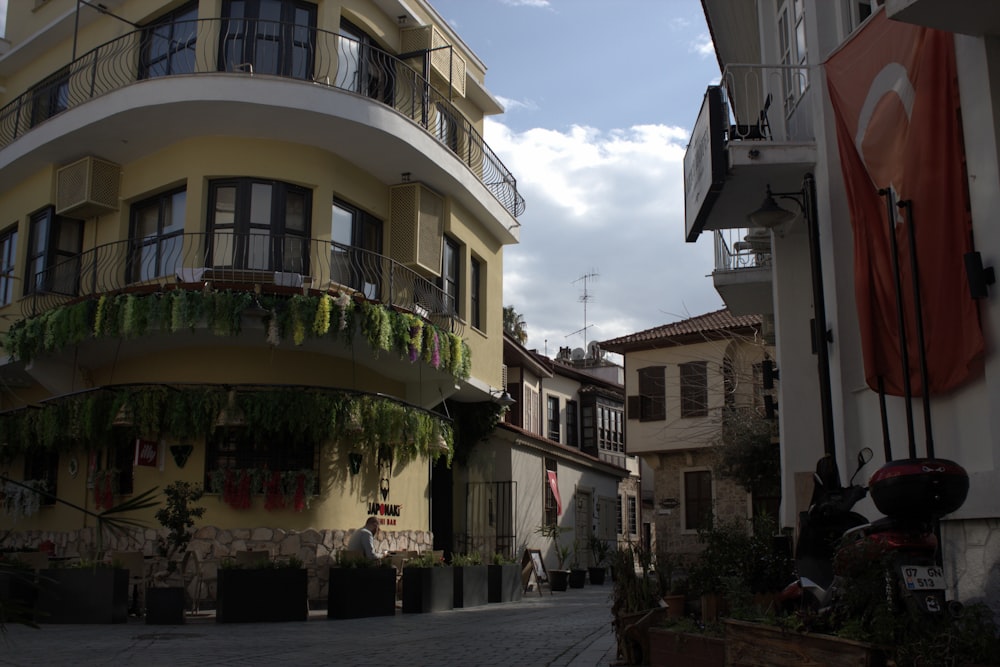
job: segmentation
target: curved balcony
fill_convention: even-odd
[[[168,285],[187,284],[210,285],[219,289],[286,292],[335,291],[361,295],[370,300],[418,314],[442,329],[460,336],[464,333],[464,323],[458,316],[453,296],[440,289],[434,282],[391,258],[370,251],[325,240],[261,234],[239,234],[219,231],[212,233],[188,233],[104,244],[50,266],[27,278],[28,293],[20,302],[23,317],[33,317],[58,306],[82,299],[131,290],[158,290]]]
[[[516,179],[450,99],[430,83],[427,50],[407,55],[406,60],[334,33],[298,25],[259,20],[205,19],[153,26],[137,30],[95,48],[42,81],[0,109],[0,151],[47,120],[97,98],[148,80],[203,75],[261,78],[274,77],[359,95],[393,110],[412,121],[459,159],[510,215],[516,218],[524,211],[524,200],[517,190]],[[414,66],[424,67],[426,76]],[[322,114],[330,108],[313,110]]]

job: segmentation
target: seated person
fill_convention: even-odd
[[[347,550],[361,553],[367,559],[372,560],[376,560],[380,557],[375,553],[374,540],[379,530],[379,523],[377,517],[369,517],[363,527],[353,533],[347,545]]]

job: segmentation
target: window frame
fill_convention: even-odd
[[[140,57],[138,79],[144,80],[180,74],[189,74],[195,72],[195,64],[198,27],[198,0],[192,0],[144,26],[140,44]],[[161,73],[153,71],[163,63],[167,64]],[[161,40],[167,45],[161,50],[156,47]]]
[[[636,495],[629,494],[626,499],[627,503],[626,507],[627,515],[626,522],[629,536],[638,535],[638,503]]]
[[[546,396],[547,417],[546,422],[546,437],[555,442],[560,442],[561,432],[561,419],[560,397],[550,394]]]
[[[331,210],[330,248],[331,256],[331,274],[335,268],[339,273],[346,262],[347,267],[343,269],[343,277],[347,282],[347,286],[364,294],[367,299],[380,300],[381,296],[382,275],[380,269],[384,238],[384,226],[382,220],[338,197],[334,197]],[[337,227],[337,210],[350,219],[351,231],[347,234]],[[372,261],[372,255],[376,255],[380,261]]]
[[[14,224],[4,230],[0,230],[0,306],[5,306],[13,303],[15,292],[14,288],[16,280],[17,257],[18,225]]]
[[[24,457],[23,478],[24,482],[33,481],[45,481],[45,492],[51,495],[39,494],[39,506],[44,507],[50,507],[56,504],[55,498],[58,494],[58,482],[59,450],[36,447],[26,451]]]
[[[691,533],[711,527],[714,516],[714,495],[715,487],[711,470],[706,468],[692,468],[681,471],[682,496],[684,505],[682,515],[683,526],[682,531]],[[706,479],[708,491],[707,498],[704,493]]]
[[[553,457],[545,457],[543,463],[543,490],[544,498],[543,515],[544,525],[551,526],[558,524],[558,508],[556,504],[555,497],[549,484],[548,472],[552,471],[556,473],[556,478],[558,481],[558,462]]]
[[[70,81],[71,73],[70,68],[66,66],[53,73],[34,86],[30,90],[32,103],[28,126],[32,128],[70,108]]]
[[[183,265],[183,243],[186,219],[186,186],[181,186],[152,196],[132,204],[130,208],[129,241],[130,245],[127,282],[132,283],[145,281],[170,275]],[[154,206],[157,208],[157,225],[156,234],[139,237],[140,216],[143,211]],[[183,195],[182,199],[180,227],[164,233],[164,227],[169,211],[171,223],[166,224],[168,228],[172,227],[172,221],[176,219],[177,195]],[[143,260],[149,247],[155,248],[155,275],[145,275],[143,270],[147,263]],[[176,264],[169,271],[165,264],[171,255],[176,255]]]
[[[438,285],[444,294],[444,308],[446,314],[460,315],[459,305],[461,301],[461,247],[457,240],[446,234],[442,238],[441,274],[438,280]]]
[[[565,444],[574,448],[580,449],[579,428],[579,403],[575,400],[567,400],[565,409],[566,417],[566,440]]]
[[[321,445],[304,440],[294,440],[287,435],[254,432],[242,426],[220,426],[206,437],[203,488],[212,489],[212,477],[216,471],[225,469],[242,470],[267,470],[271,472],[294,472],[304,470],[312,470],[315,476],[313,487],[308,493],[315,495],[319,487]]]
[[[469,288],[470,306],[470,310],[469,317],[471,326],[479,330],[483,330],[482,321],[481,297],[482,281],[482,263],[477,257],[473,256],[470,260],[470,284]]]
[[[693,361],[679,364],[680,398],[680,418],[699,418],[708,416],[708,370],[706,361]]]
[[[83,221],[56,215],[54,207],[50,205],[31,214],[29,218],[29,242],[25,267],[24,295],[51,293],[75,296],[79,293],[80,269],[80,257],[83,245]],[[64,247],[63,237],[73,230],[77,233],[75,247],[68,249]],[[53,272],[54,267],[60,267],[62,275],[69,277],[68,285],[63,285],[59,275]],[[44,239],[39,239],[39,234],[44,234]]]
[[[395,104],[395,78],[396,68],[394,60],[367,31],[342,16],[338,34],[349,42],[338,46],[338,66],[336,86],[346,89],[391,106]],[[356,60],[350,69],[340,70],[342,61],[350,63],[349,55],[353,55]],[[354,82],[348,82],[343,73],[348,71],[347,78],[353,78]]]
[[[314,75],[314,59],[318,9],[316,4],[302,0],[262,0],[268,3],[280,3],[279,16],[277,21],[261,18],[261,0],[224,0],[221,13],[222,21],[219,43],[218,65],[219,71],[244,71],[245,66],[250,65],[254,74],[273,75],[304,80],[312,80]],[[273,67],[263,69],[260,53],[268,51],[261,48],[260,43],[276,45]],[[277,23],[281,34],[261,33],[261,25],[269,26]],[[242,6],[243,16],[233,16],[233,8],[236,4]],[[308,22],[299,24],[300,12],[304,12]],[[301,65],[297,64],[298,53],[305,53]],[[299,37],[304,34],[305,41]]]
[[[665,366],[660,365],[637,368],[639,399],[639,419],[644,422],[651,421],[666,421],[666,379]]]

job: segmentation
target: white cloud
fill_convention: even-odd
[[[690,51],[704,57],[715,56],[715,48],[710,33],[703,33],[698,35],[690,45]]]
[[[505,248],[504,301],[523,315],[528,325],[529,346],[552,355],[562,346],[583,347],[584,342],[609,339],[722,307],[707,275],[712,269],[712,242],[707,234],[696,244],[684,243],[682,163],[688,136],[686,129],[661,125],[642,125],[605,132],[577,125],[564,132],[540,127],[517,133],[492,118],[485,124],[485,138],[518,180],[518,187],[528,206],[521,218],[521,244]],[[568,335],[584,327],[583,282],[573,282],[590,271],[600,274],[589,283],[585,334]]]
[[[514,6],[545,7],[550,7],[551,5],[550,0],[501,0],[502,3],[507,5]]]
[[[501,96],[496,96],[496,98],[504,108],[505,112],[509,112],[523,109],[524,110],[537,110],[538,108],[537,104],[533,101],[529,100],[518,100]]]

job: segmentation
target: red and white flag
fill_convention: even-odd
[[[557,510],[557,515],[561,515],[561,501],[558,486],[557,475],[556,471],[548,470],[547,473],[547,477],[550,488],[554,496]]]
[[[949,392],[981,371],[984,344],[976,301],[970,295],[962,256],[973,249],[953,36],[949,33],[888,20],[883,9],[825,64],[828,87],[835,116],[840,159],[853,228],[855,289],[867,384],[876,390],[881,376],[888,394],[903,395],[904,372],[910,372],[912,393],[922,395],[918,361],[919,357],[907,216],[899,211],[895,230],[901,273],[901,285],[910,369],[903,370],[887,211],[878,189],[892,189],[898,201],[910,200],[915,231],[929,387],[931,394]]]

